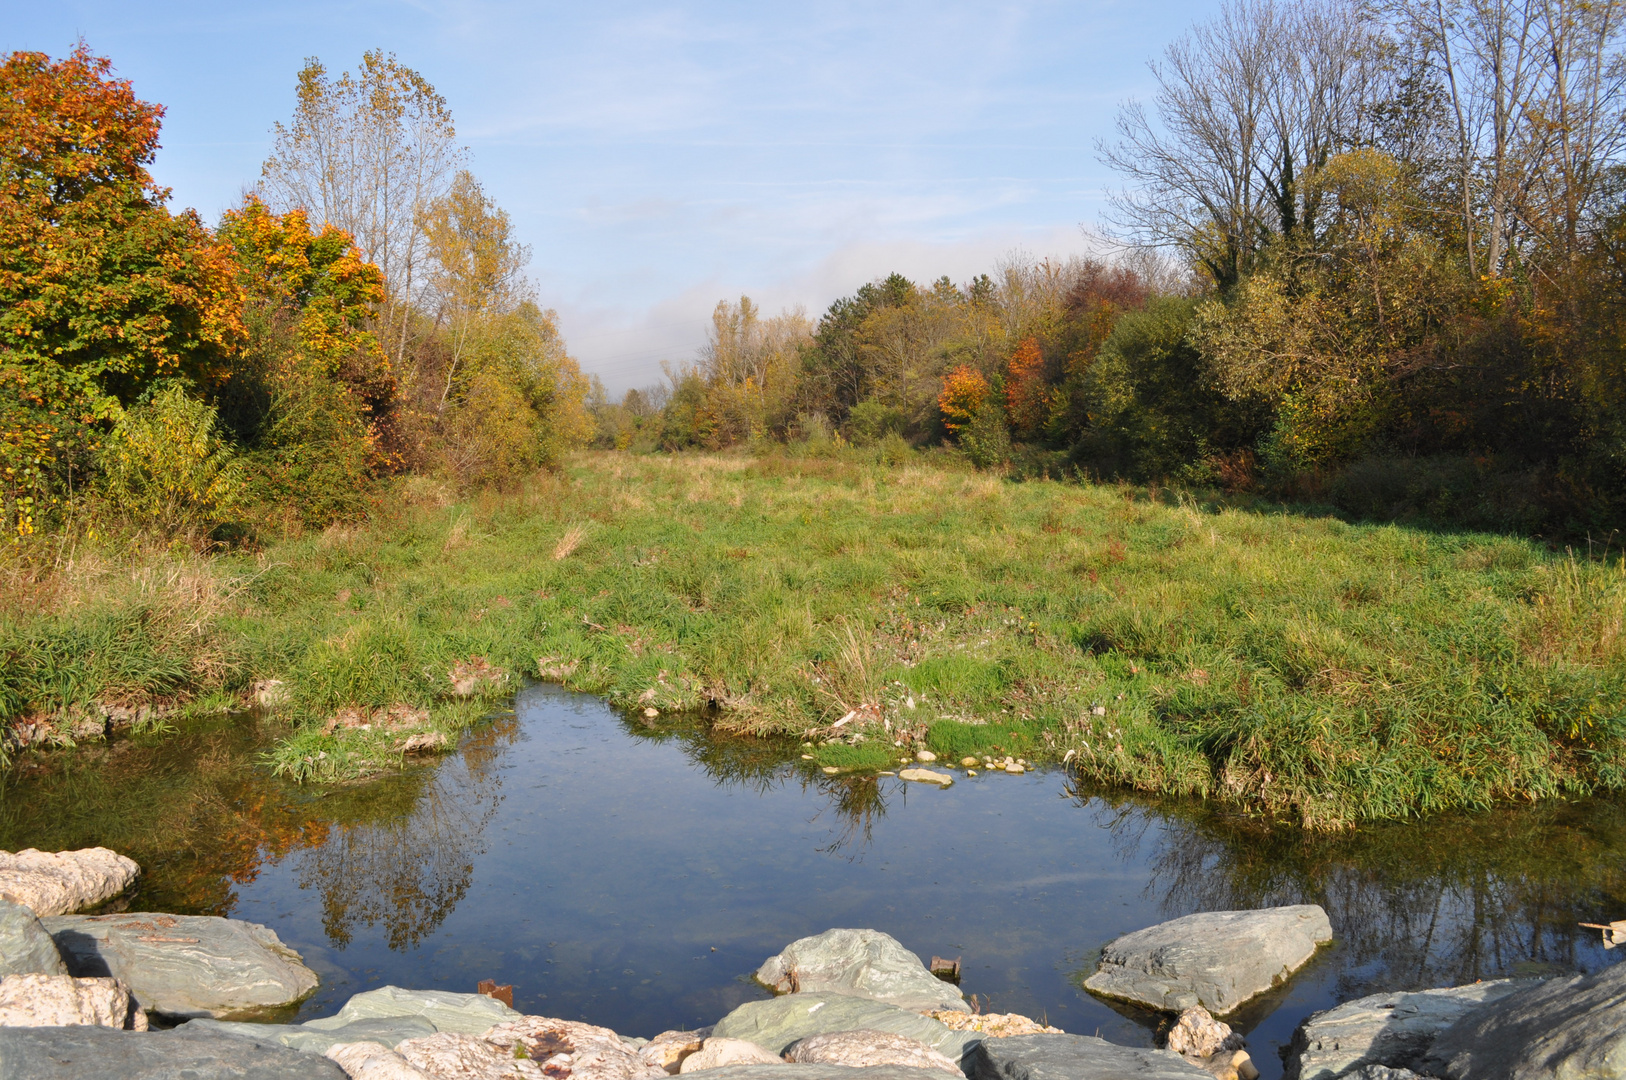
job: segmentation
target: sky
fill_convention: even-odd
[[[814,319],[835,299],[895,270],[923,283],[945,275],[961,283],[1010,256],[1064,257],[1100,249],[1106,195],[1119,185],[1095,152],[1124,100],[1151,97],[1150,61],[1191,24],[1211,17],[1217,0],[1072,0],[1068,2],[529,3],[512,0],[323,0],[319,2],[0,0],[0,51],[35,50],[63,56],[80,37],[134,83],[138,95],[168,108],[154,177],[174,190],[172,208],[194,207],[211,223],[252,185],[272,144],[271,126],[292,116],[295,76],[307,57],[319,57],[331,71],[355,66],[364,51],[379,47],[421,73],[448,99],[474,170],[533,252],[529,275],[543,306],[556,309],[570,351],[614,393],[660,381],[662,362],[692,362],[717,301],[748,295],[770,313],[801,305]]]

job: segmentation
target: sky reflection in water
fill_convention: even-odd
[[[699,730],[655,728],[624,718],[595,699],[536,686],[520,694],[516,712],[470,735],[461,754],[383,782],[319,793],[278,783],[250,764],[268,734],[233,726],[37,764],[0,791],[0,847],[109,845],[143,862],[139,908],[228,914],[270,925],[324,977],[300,1018],[330,1014],[352,993],[386,983],[467,991],[482,977],[516,984],[516,1007],[648,1036],[668,1027],[709,1023],[740,1002],[765,995],[748,974],[789,940],[835,926],[878,927],[920,954],[964,958],[964,987],[992,1011],[1022,1011],[1074,1032],[1149,1045],[1155,1018],[1097,1001],[1077,988],[1102,944],[1126,931],[1194,911],[1310,901],[1326,906],[1338,943],[1285,987],[1247,1010],[1240,1023],[1267,1078],[1280,1074],[1279,1048],[1306,1013],[1362,993],[1603,966],[1616,958],[1574,924],[1626,915],[1626,812],[1606,801],[1508,810],[1323,838],[1259,828],[1195,808],[1077,792],[1058,771],[962,779],[943,791],[886,778],[825,777],[782,744],[706,738]]]

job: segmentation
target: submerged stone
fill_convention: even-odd
[[[832,929],[818,935],[799,939],[763,963],[756,973],[757,980],[779,993],[829,991],[863,997],[916,1011],[943,1009],[967,1010],[961,990],[931,974],[918,957],[889,935],[872,929]]]

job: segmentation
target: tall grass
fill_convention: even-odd
[[[127,638],[142,657],[187,656],[185,678],[172,660],[137,662],[158,697],[286,681],[285,714],[302,727],[277,759],[293,775],[335,776],[387,767],[401,741],[396,731],[332,727],[345,707],[424,709],[438,731],[465,724],[507,688],[485,683],[471,701],[452,694],[451,667],[476,657],[519,677],[547,677],[635,708],[705,710],[724,729],[798,736],[830,765],[881,767],[916,748],[1060,759],[1092,781],[1215,800],[1318,828],[1623,787],[1626,740],[1626,569],[1503,537],[1362,525],[1261,507],[1247,511],[1119,486],[1011,482],[920,461],[893,467],[838,454],[823,458],[605,455],[585,455],[514,496],[483,495],[460,505],[403,490],[372,523],[289,540],[256,557],[221,558],[207,568],[224,586],[207,619],[137,620],[135,599],[8,622],[4,642],[48,640],[67,660],[27,661],[28,677],[5,683],[7,716],[99,692],[113,675],[87,634]],[[174,646],[140,643],[191,625]]]

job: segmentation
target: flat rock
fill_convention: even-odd
[[[28,906],[8,900],[0,900],[0,977],[15,974],[67,975],[67,969],[50,935],[41,924],[34,911]]]
[[[456,1032],[479,1035],[496,1025],[521,1019],[523,1015],[489,996],[436,990],[410,990],[391,985],[352,996],[335,1016],[310,1021],[301,1026],[320,1030],[335,1031],[361,1020],[418,1017],[430,1023],[436,1032]]]
[[[214,1020],[207,1018],[189,1020],[181,1027],[270,1042],[311,1053],[324,1054],[334,1045],[349,1043],[376,1043],[391,1049],[404,1041],[436,1034],[438,1029],[426,1019],[415,1015],[359,1019],[349,1023],[317,1027],[325,1021],[314,1021],[296,1025],[286,1025]]]
[[[1418,1071],[1457,1080],[1619,1080],[1626,1077],[1626,965],[1616,964],[1597,973],[1553,979],[1523,987],[1468,1013],[1436,1037]]]
[[[1084,984],[1091,992],[1175,1013],[1200,1004],[1218,1016],[1229,1013],[1251,998],[1281,983],[1313,957],[1318,946],[1331,940],[1331,926],[1325,911],[1317,905],[1297,905],[1265,909],[1192,914],[1120,937],[1104,948],[1099,968]]]
[[[77,979],[68,975],[16,974],[0,978],[0,1027],[46,1027],[87,1025],[144,1030],[147,1026],[145,1014],[133,1009],[129,992],[117,980],[110,978]]]
[[[351,1080],[435,1080],[426,1073],[412,1065],[391,1048],[375,1042],[361,1042],[336,1044],[324,1051],[324,1056],[337,1063]]]
[[[684,1075],[723,1067],[739,1065],[760,1065],[781,1066],[785,1064],[778,1056],[748,1040],[713,1036],[705,1040],[698,1051],[685,1057],[681,1063],[679,1072]]]
[[[897,773],[899,777],[906,781],[936,784],[943,787],[950,786],[953,782],[952,775],[922,768],[906,768]]]
[[[743,1065],[722,1067],[705,1071],[702,1075],[708,1080],[942,1080],[943,1075],[940,1071],[898,1066],[876,1066],[857,1068],[825,1064],[791,1064],[782,1063],[775,1065]]]
[[[973,1080],[1215,1080],[1210,1073],[1170,1051],[1124,1047],[1090,1036],[1041,1034],[986,1040],[968,1055],[965,1072]]]
[[[834,929],[798,940],[763,963],[756,973],[757,980],[779,993],[838,992],[884,1002],[915,1011],[949,1009],[969,1011],[959,988],[932,975],[918,957],[889,935],[872,929]]]
[[[54,916],[40,920],[53,938],[71,974],[81,977],[115,977],[127,986],[139,1007],[174,1019],[244,1015],[295,1003],[314,991],[319,979],[271,930],[258,924],[212,916],[173,916],[146,912],[97,916]]]
[[[928,1017],[895,1005],[842,993],[827,991],[791,994],[769,1000],[744,1003],[716,1024],[713,1036],[747,1039],[779,1057],[800,1040],[821,1033],[867,1029],[901,1035],[923,1043],[957,1062],[982,1038],[977,1033],[955,1031]]]
[[[85,1080],[88,1076],[125,1080],[346,1080],[342,1068],[325,1058],[272,1044],[216,1034],[184,1031],[138,1032],[93,1026],[0,1028],[0,1080]]]
[[[1474,1009],[1533,984],[1528,980],[1499,980],[1451,988],[1394,992],[1366,996],[1311,1015],[1295,1030],[1286,1061],[1285,1080],[1330,1080],[1350,1074],[1368,1065],[1416,1071],[1435,1036]]]
[[[492,1027],[481,1036],[485,1041],[502,1049],[511,1057],[522,1048],[527,1058],[552,1069],[552,1076],[562,1076],[561,1069],[575,1080],[642,1080],[668,1076],[666,1068],[646,1062],[641,1055],[641,1041],[626,1040],[611,1029],[585,1023],[538,1016],[522,1016],[517,1019]]]
[[[542,1063],[528,1059],[516,1059],[512,1053],[472,1035],[455,1032],[444,1032],[399,1044],[394,1051],[409,1064],[436,1080],[549,1080],[543,1069]]]
[[[900,1066],[944,1071],[960,1076],[961,1071],[958,1065],[936,1050],[917,1041],[897,1034],[872,1030],[841,1031],[808,1036],[794,1044],[785,1055],[788,1061],[796,1063],[841,1065],[854,1068],[874,1066]]]
[[[100,904],[124,892],[136,879],[140,869],[135,862],[109,849],[99,847],[56,853],[27,849],[14,853],[0,851],[0,898],[27,905],[39,917],[67,914]]]

